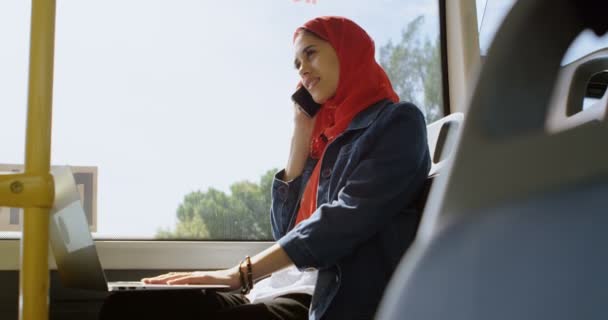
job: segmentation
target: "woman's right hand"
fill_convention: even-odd
[[[310,151],[310,142],[315,123],[316,115],[312,118],[302,111],[298,105],[294,102],[294,130],[291,143],[290,153],[283,180],[289,181],[299,176],[302,172]]]

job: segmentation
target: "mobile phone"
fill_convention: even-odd
[[[299,105],[300,109],[307,115],[312,118],[321,108],[321,104],[316,103],[313,99],[311,95],[306,88],[302,85],[292,96],[292,100]]]

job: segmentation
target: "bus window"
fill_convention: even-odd
[[[438,0],[394,2],[387,6],[364,0],[272,1],[102,1],[82,0],[57,3],[52,150],[52,164],[77,166],[82,174],[79,185],[83,201],[90,204],[89,223],[96,239],[270,240],[269,189],[274,172],[285,165],[289,149],[293,111],[290,96],[300,78],[293,68],[292,36],[296,28],[313,17],[324,15],[341,15],[351,18],[367,30],[375,41],[377,59],[387,71],[401,99],[417,103],[429,123],[443,116],[442,81]],[[0,39],[5,49],[0,50],[0,104],[2,108],[0,163],[13,171],[24,159],[26,88],[30,9],[25,1],[11,1],[0,4]],[[18,238],[20,218],[16,209],[0,208],[0,237]]]
[[[496,32],[506,15],[513,5],[516,0],[476,0],[479,31],[480,52],[482,56],[486,55]],[[608,34],[601,37],[596,36],[591,30],[586,30],[579,35],[571,45],[567,51],[562,61],[562,65],[568,64],[588,54],[600,49],[608,47]]]
[[[23,163],[25,151],[26,114],[28,73],[29,39],[31,5],[30,1],[1,1],[0,6],[0,41],[3,45],[0,51],[0,97],[0,113],[3,123],[0,127],[0,174],[12,173],[17,170],[2,166],[3,163]],[[16,208],[6,208],[0,207],[0,238],[18,238],[20,233],[21,210]]]
[[[498,28],[516,0],[476,0],[479,32],[479,38],[480,52],[482,57],[486,56],[491,43]],[[567,65],[583,57],[601,49],[608,48],[608,35],[599,37],[590,30],[585,30],[580,34],[570,46],[566,52],[562,60],[562,66]],[[602,98],[606,90],[606,70],[599,73],[589,80],[587,91],[579,110],[584,110],[593,106]]]
[[[486,56],[491,43],[500,25],[508,12],[514,4],[515,0],[476,0],[477,16],[478,28],[479,32],[480,52],[482,56]]]

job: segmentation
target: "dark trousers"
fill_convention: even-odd
[[[183,291],[176,290],[172,291],[133,291],[117,292],[110,295],[104,303],[100,313],[100,320],[142,319],[187,320],[191,319],[202,320],[214,319],[281,320],[303,320],[308,319],[308,311],[310,306],[311,296],[307,294],[292,294],[279,297],[270,302],[252,304],[243,296],[239,294],[216,292],[211,291],[207,292],[192,290]]]

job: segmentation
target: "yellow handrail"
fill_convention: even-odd
[[[39,177],[46,181],[41,184],[52,187],[38,191],[45,194],[40,197],[48,199],[48,195],[53,193],[53,184],[49,174],[50,170],[51,130],[54,50],[56,0],[32,0],[31,28],[27,125],[25,163],[25,175]],[[49,270],[48,265],[49,207],[36,207],[33,202],[36,197],[31,197],[32,203],[24,205],[23,229],[21,247],[20,298],[19,318],[23,320],[39,320],[48,319]]]
[[[46,175],[16,174],[0,175],[0,202],[1,206],[17,208],[32,207],[51,208],[53,204],[54,198],[53,190],[54,186],[52,176],[47,173]]]

